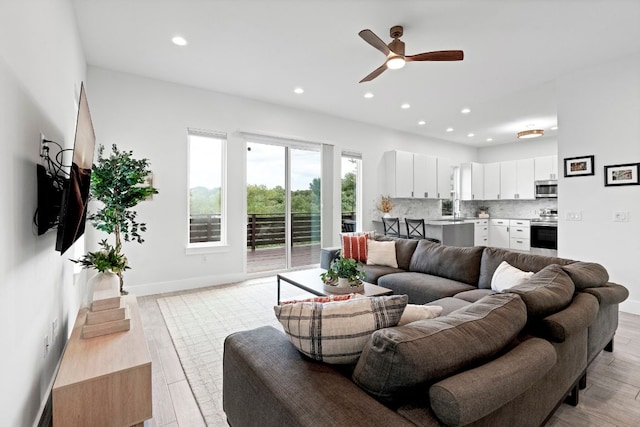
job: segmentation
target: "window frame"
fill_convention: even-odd
[[[227,133],[223,132],[198,129],[191,128],[187,128],[187,200],[186,207],[187,211],[186,226],[186,254],[199,254],[219,252],[228,247],[228,230],[227,175],[227,164],[228,160],[227,151],[228,140]],[[197,136],[219,140],[221,144],[220,177],[221,194],[220,207],[220,241],[200,242],[194,243],[190,242],[190,225],[191,209],[190,204],[191,182],[191,136]]]

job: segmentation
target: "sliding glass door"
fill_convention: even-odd
[[[319,150],[285,144],[280,145],[254,142],[247,142],[247,272],[252,273],[279,270],[319,263],[321,221],[320,216],[320,192],[321,158]]]

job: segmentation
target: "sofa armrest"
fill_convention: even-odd
[[[223,408],[231,426],[298,426],[343,425],[356,426],[389,425],[399,426],[412,425],[406,419],[369,396],[347,377],[328,365],[312,361],[302,356],[291,344],[285,335],[273,327],[267,326],[232,334],[225,338],[223,364]]]
[[[462,426],[480,419],[501,407],[527,390],[548,372],[556,363],[556,351],[548,341],[538,338],[532,338],[520,344],[504,355],[488,363],[445,379],[431,386],[429,393],[432,409],[438,418],[448,426]]]
[[[320,263],[320,267],[328,270],[330,266],[332,261],[339,256],[341,248],[339,247],[332,247],[330,248],[322,248],[321,250]]]
[[[534,321],[532,326],[535,334],[549,340],[560,343],[565,341],[567,337],[587,328],[591,325],[596,318],[599,308],[598,300],[592,295],[586,293],[578,292],[574,297],[570,305],[560,311],[541,319]]]
[[[596,297],[600,305],[611,304],[618,304],[626,300],[629,296],[629,292],[627,288],[621,285],[609,282],[605,286],[588,288],[583,289],[582,292],[590,294]]]

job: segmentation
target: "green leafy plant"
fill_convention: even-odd
[[[358,286],[364,278],[364,271],[362,270],[363,264],[361,262],[351,258],[345,258],[339,257],[333,260],[327,272],[321,274],[322,280],[326,283],[331,282],[338,278],[344,278],[351,282],[352,286]]]
[[[79,259],[75,260],[71,259],[72,262],[79,264],[84,268],[92,268],[100,272],[111,272],[117,274],[129,268],[127,258],[121,252],[121,247],[118,246],[114,247],[109,244],[105,238],[99,244],[102,250],[88,253]]]
[[[117,254],[122,256],[122,241],[145,242],[140,233],[146,231],[146,224],[137,221],[137,214],[132,208],[142,201],[157,193],[157,189],[150,185],[146,185],[146,179],[151,173],[149,159],[134,159],[132,151],[120,151],[114,143],[111,154],[107,157],[104,156],[104,146],[99,146],[97,163],[92,167],[91,184],[91,198],[97,200],[102,203],[102,207],[92,214],[88,218],[97,229],[115,236],[115,250]],[[120,281],[120,290],[124,294],[122,269],[118,273]]]

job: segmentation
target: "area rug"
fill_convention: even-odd
[[[157,303],[164,318],[185,374],[204,419],[208,426],[227,426],[226,417],[222,408],[222,375],[223,345],[225,337],[234,332],[251,329],[261,326],[270,325],[282,330],[274,315],[273,307],[277,301],[276,277],[270,277],[231,285],[217,286],[201,292],[185,293],[158,299]],[[296,293],[292,290],[283,289],[283,297],[288,293]]]

